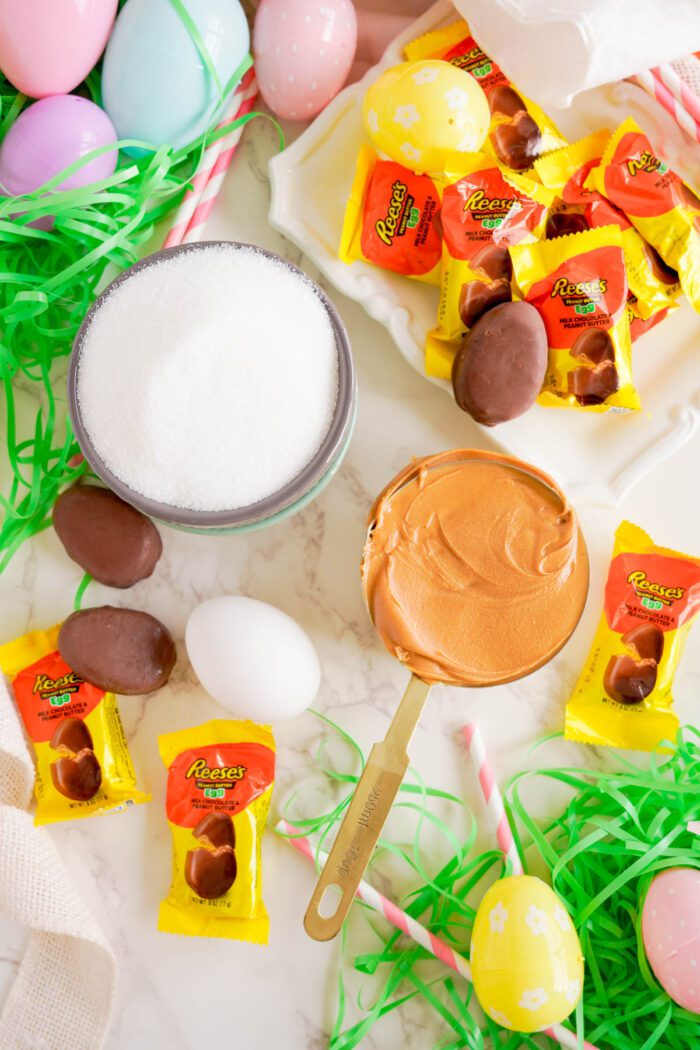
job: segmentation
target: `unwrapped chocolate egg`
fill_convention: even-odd
[[[160,621],[145,612],[131,609],[104,606],[75,612],[64,621],[59,633],[58,648],[65,662],[83,679],[107,691],[128,695],[148,694],[166,684],[176,661],[176,652],[172,636]]]
[[[369,135],[376,148],[397,162],[419,173],[458,170],[459,156],[478,151],[486,138],[490,120],[489,106],[483,91],[475,79],[463,70],[446,62],[435,59],[404,63],[386,70],[368,89],[364,101],[364,120]]]
[[[533,406],[543,385],[548,359],[548,344],[545,326],[536,308],[523,300],[494,306],[478,318],[455,357],[452,373],[453,392],[458,405],[482,425],[492,426],[516,418]],[[488,290],[491,286],[475,280],[465,287]],[[509,296],[510,286],[502,280],[493,284],[504,283]]]
[[[68,555],[96,580],[108,586],[127,588],[151,575],[162,553],[162,540],[153,522],[139,511],[126,503],[108,489],[86,484],[71,487],[57,498],[53,511],[54,528]]]
[[[256,75],[261,94],[269,108],[281,119],[308,120],[316,116],[338,92],[345,82],[354,58],[357,42],[357,19],[352,0],[266,0],[262,0],[256,14],[253,37]]]

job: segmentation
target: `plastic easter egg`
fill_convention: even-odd
[[[460,155],[478,151],[486,138],[490,119],[489,107],[483,90],[467,72],[443,61],[425,60],[405,63],[385,71],[367,90],[364,102],[364,119],[369,136],[377,149],[395,161],[419,173],[428,172],[459,171]]]
[[[649,963],[657,979],[672,1000],[685,1009],[694,1013],[700,1013],[700,870],[688,868],[672,868],[654,877],[645,899],[642,914],[642,938]]]
[[[313,702],[319,687],[321,674],[317,654],[307,634],[291,617],[269,604],[243,596],[222,596],[205,601],[192,612],[187,623],[185,639],[190,662],[203,687],[217,701],[237,716],[263,722],[295,717]]]
[[[295,120],[308,120],[316,116],[338,92],[345,82],[354,58],[357,44],[357,17],[351,0],[262,0],[256,15],[253,38],[256,74],[261,94],[269,108],[280,118]]]
[[[115,19],[118,0],[0,0],[0,69],[17,89],[35,99],[72,91],[95,66],[106,44]]]
[[[8,197],[32,192],[74,162],[97,148],[116,142],[116,133],[107,115],[96,104],[82,97],[71,95],[56,95],[36,102],[23,111],[10,128],[0,147],[0,192]],[[108,177],[115,171],[119,151],[113,149],[89,161],[60,183],[57,189],[71,189],[84,186]],[[34,226],[50,227],[53,219],[47,217],[35,221]]]
[[[118,17],[105,53],[102,74],[103,103],[121,139],[137,139],[156,146],[166,144],[179,148],[189,144],[207,129],[220,103],[219,89],[200,54],[194,39],[170,0],[127,0]],[[183,0],[215,67],[222,87],[226,85],[248,52],[250,42],[247,21],[238,0]],[[128,148],[126,152],[139,153],[139,149]]]
[[[538,878],[522,875],[502,879],[489,888],[476,914],[471,943],[471,961],[474,987],[478,1000],[486,1014],[503,1027],[519,1032],[532,1032],[562,1021],[575,1009],[581,995],[583,983],[583,957],[577,934],[567,910],[552,889]]]

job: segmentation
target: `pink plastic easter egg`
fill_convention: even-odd
[[[70,92],[83,80],[96,64],[105,46],[115,20],[118,0],[0,0],[0,69],[18,90],[36,99]]]
[[[318,114],[338,92],[344,84],[353,61],[357,44],[357,19],[352,0],[262,0],[255,19],[253,43],[257,80],[262,95],[269,108],[280,118],[295,120],[309,120]]]
[[[662,987],[677,1004],[694,1013],[700,1013],[700,870],[688,868],[674,868],[663,872],[655,877],[645,899],[642,916],[642,937],[649,964]]]

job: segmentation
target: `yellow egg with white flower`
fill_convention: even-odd
[[[564,1020],[575,1008],[582,993],[584,970],[580,941],[569,914],[561,900],[547,884],[536,877],[521,875],[501,879],[487,891],[477,911],[471,941],[471,961],[474,990],[485,1013],[503,1027],[519,1032],[533,1032]]]
[[[425,60],[405,63],[387,70],[368,88],[364,102],[364,121],[371,140],[377,149],[399,163],[417,172],[459,172],[460,157],[478,151],[486,138],[490,120],[489,107],[483,90],[469,73],[444,61]]]

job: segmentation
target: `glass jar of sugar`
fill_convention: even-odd
[[[251,245],[220,241],[189,244],[153,254],[120,275],[93,303],[76,337],[68,375],[69,410],[78,442],[91,468],[118,495],[147,514],[170,525],[196,531],[243,531],[267,526],[299,510],[317,496],[337,470],[349,445],[356,411],[356,381],[349,342],[337,312],[322,290],[287,260]]]

